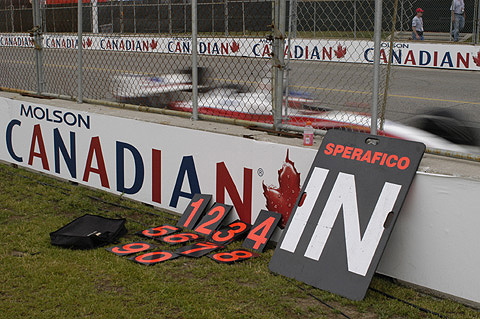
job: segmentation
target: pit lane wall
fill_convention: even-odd
[[[235,205],[234,215],[249,223],[254,222],[261,209],[267,208],[264,186],[270,186],[282,194],[293,185],[286,185],[278,180],[279,171],[292,164],[303,183],[317,150],[262,141],[135,120],[0,97],[0,160],[64,179],[127,197],[181,214],[195,192],[213,194],[215,201]],[[459,298],[480,306],[478,266],[480,262],[480,247],[478,243],[478,228],[480,216],[477,210],[480,205],[480,181],[418,172],[379,267],[379,272],[407,282]]]
[[[468,70],[480,70],[480,46],[461,44],[440,44],[424,42],[397,42],[393,44],[391,60],[393,65],[447,69]],[[328,61],[350,63],[373,63],[374,49],[373,41],[360,40],[324,39],[298,39],[291,39],[290,49],[286,43],[285,56],[289,55],[292,60],[323,62]],[[102,51],[177,54],[190,54],[192,50],[191,38],[139,36],[106,36],[90,34],[84,34],[82,46],[86,50],[97,50]],[[271,58],[272,48],[271,42],[262,38],[199,38],[197,50],[200,55],[263,58]],[[64,34],[47,34],[43,36],[43,47],[47,49],[76,49],[78,45],[77,35]],[[34,48],[33,38],[27,34],[13,33],[9,34],[3,33],[0,37],[0,47],[15,47]],[[380,55],[382,64],[387,64],[390,53],[390,42],[382,42]]]

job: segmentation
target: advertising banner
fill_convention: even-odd
[[[391,58],[390,56],[390,42],[382,42],[380,54],[381,64],[387,64],[390,57],[392,64],[402,66],[465,70],[480,70],[480,46],[460,44],[440,44],[417,41],[418,42],[393,42]],[[328,39],[299,39],[291,39],[290,48],[285,43],[285,58],[289,55],[291,60],[295,60],[319,62],[331,61],[335,62],[368,64],[373,63],[374,49],[374,41],[358,40]],[[83,48],[87,50],[175,54],[191,54],[193,48],[190,37],[120,36],[89,34],[84,34],[82,42]],[[261,58],[270,59],[273,51],[271,42],[263,38],[215,38],[199,37],[197,51],[201,55]],[[76,49],[78,45],[77,36],[72,34],[50,34],[46,33],[43,37],[43,47],[47,49]],[[9,47],[34,48],[33,38],[26,34],[5,34],[0,34],[0,47]]]
[[[183,212],[195,193],[212,194],[216,202],[234,205],[233,219],[237,217],[250,224],[254,222],[259,212],[267,207],[267,196],[272,192],[279,194],[286,191],[288,185],[277,180],[280,169],[291,171],[292,166],[297,166],[295,187],[299,189],[304,174],[299,172],[307,172],[315,154],[314,150],[257,141],[237,137],[151,123],[18,101],[0,97],[0,159],[45,173],[131,198],[179,213]],[[296,199],[286,196],[280,199],[287,202],[277,210],[286,212],[289,205],[294,205]]]

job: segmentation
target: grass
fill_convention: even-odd
[[[49,234],[76,217],[89,213],[112,217],[126,217],[129,233],[120,240],[124,244],[139,239],[134,233],[140,230],[166,223],[175,224],[178,217],[157,210],[148,206],[106,193],[97,191],[3,164],[0,164],[0,296],[0,318],[216,318],[345,318],[344,314],[351,318],[439,318],[436,316],[369,289],[364,301],[355,302],[269,272],[268,264],[274,249],[269,249],[258,258],[232,265],[217,264],[208,258],[190,259],[183,257],[153,266],[143,266],[113,254],[102,248],[91,250],[72,250],[55,247],[50,244]],[[389,279],[376,276],[370,287],[450,318],[479,318],[480,312],[450,300],[440,299],[400,285]],[[239,248],[241,243],[233,243],[228,249]],[[159,245],[165,249],[172,248]]]

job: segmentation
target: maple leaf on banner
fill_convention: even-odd
[[[233,53],[237,52],[238,51],[240,46],[238,45],[240,44],[235,41],[233,41],[233,42],[230,46]]]
[[[157,48],[158,42],[159,41],[155,41],[153,38],[152,41],[150,45],[151,49],[154,50]]]
[[[86,43],[88,47],[91,47],[92,43],[92,40],[89,38],[88,37]]]
[[[480,51],[478,51],[477,56],[478,57],[476,57],[472,55],[472,57],[474,61],[475,64],[479,67],[480,67]]]
[[[294,207],[300,192],[300,173],[298,173],[294,165],[294,162],[289,159],[289,152],[288,149],[285,161],[280,170],[278,170],[278,177],[279,187],[267,186],[263,183],[262,184],[264,191],[264,195],[266,199],[266,206],[269,211],[280,213],[282,216],[280,227],[284,228]]]
[[[343,58],[346,54],[346,48],[344,48],[339,44],[337,48],[337,50],[334,50],[335,56],[338,58]]]

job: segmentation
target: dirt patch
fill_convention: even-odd
[[[125,287],[117,285],[116,285],[109,279],[104,279],[102,280],[101,280],[95,284],[95,289],[96,287],[97,292],[101,293],[102,292],[109,292],[122,293],[125,291]]]

